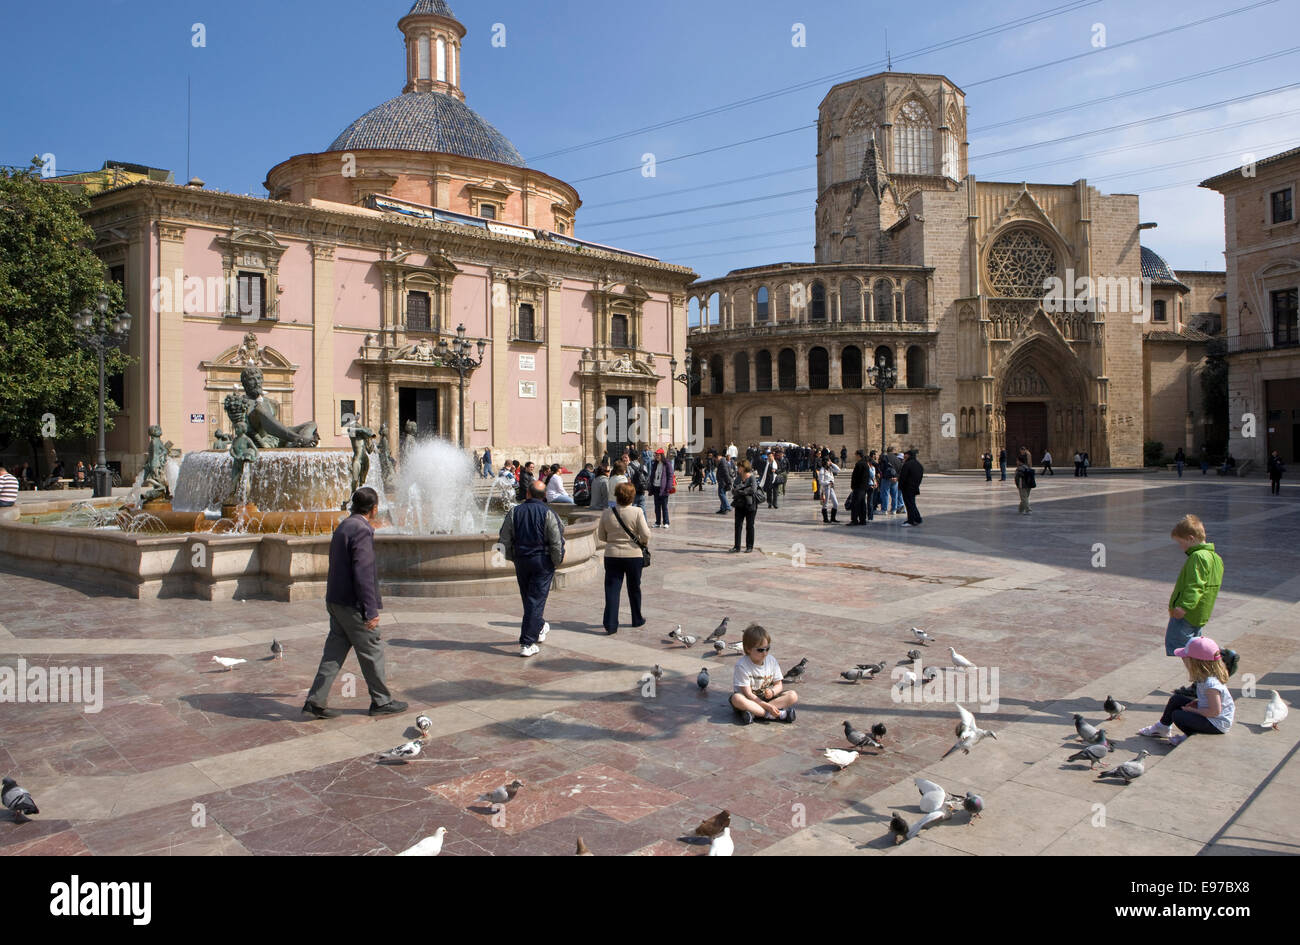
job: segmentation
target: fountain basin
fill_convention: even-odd
[[[265,449],[260,451],[250,478],[248,502],[263,510],[276,512],[338,510],[350,499],[352,452],[345,449],[303,448],[299,449]],[[186,454],[181,464],[172,499],[174,511],[200,513],[219,506],[230,496],[232,489],[231,473],[233,461],[227,450],[202,450]],[[376,461],[372,460],[368,485],[379,486]]]

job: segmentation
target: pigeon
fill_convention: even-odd
[[[424,714],[417,716],[415,722],[415,726],[421,733],[421,737],[427,738],[431,733],[433,724],[431,718]]]
[[[907,651],[906,658],[907,661],[915,662],[921,658],[921,650],[913,648]]]
[[[952,811],[945,807],[928,812],[924,817],[910,828],[907,834],[907,839],[912,839],[925,827],[931,823],[941,819],[946,820],[952,818]]]
[[[274,637],[270,648],[273,658],[277,660],[281,660],[285,651],[284,646]]]
[[[409,741],[401,745],[382,753],[379,757],[380,761],[405,763],[408,759],[416,757],[421,753],[422,747],[421,743],[418,739]]]
[[[929,642],[932,642],[936,639],[925,631],[915,627],[911,627],[910,631],[918,642],[922,645],[928,645]]]
[[[1271,728],[1275,731],[1279,730],[1279,723],[1289,715],[1289,706],[1282,699],[1278,691],[1272,689],[1270,702],[1267,708],[1262,727]]]
[[[889,825],[890,830],[894,837],[894,845],[904,842],[909,836],[909,827],[906,821],[896,810],[892,815]]]
[[[1096,744],[1099,740],[1099,729],[1084,720],[1081,714],[1076,713],[1073,717],[1077,734],[1084,742]]]
[[[1067,761],[1071,762],[1078,761],[1087,761],[1090,765],[1090,770],[1094,768],[1097,763],[1103,761],[1107,754],[1114,750],[1107,740],[1097,744],[1087,746],[1069,757]]]
[[[924,669],[922,673],[921,680],[924,683],[929,683],[938,677],[939,671],[935,666],[929,666]]]
[[[873,664],[857,664],[855,668],[868,672],[873,677],[881,672],[885,669],[885,663],[883,661]]]
[[[726,645],[727,647],[739,653],[743,653],[744,649],[743,639]]]
[[[425,838],[413,846],[397,854],[397,856],[438,856],[442,849],[446,832],[446,827],[439,827],[433,835]]]
[[[1136,758],[1130,761],[1124,762],[1112,768],[1104,770],[1098,775],[1098,779],[1110,777],[1118,777],[1123,779],[1126,784],[1143,775],[1145,769],[1142,760],[1145,756],[1149,755],[1150,751],[1144,749],[1138,753]]]
[[[849,743],[860,750],[868,746],[873,747],[878,749],[882,747],[878,741],[867,733],[854,729],[849,721],[845,720],[843,723],[845,736]]]
[[[577,839],[575,855],[582,856],[594,856],[594,855],[585,844],[581,836],[578,836]]]
[[[713,642],[722,640],[725,636],[729,625],[729,616],[724,616],[721,622],[715,630],[706,638],[706,642]]]
[[[900,693],[909,686],[915,686],[918,681],[917,675],[911,671],[906,671],[903,674],[898,685],[898,689]]]
[[[729,827],[724,827],[722,831],[718,836],[714,837],[710,845],[708,856],[732,856],[734,851],[734,843],[730,835],[730,831]]]
[[[506,803],[513,800],[523,783],[516,778],[510,784],[500,786],[491,791],[479,796],[478,801],[487,801],[498,810],[502,809]]]
[[[1109,694],[1104,701],[1103,707],[1109,714],[1108,721],[1120,718],[1127,707],[1123,704],[1117,702]]]
[[[247,661],[242,658],[234,658],[218,656],[213,655],[212,660],[225,668],[226,671],[231,671],[233,667]]]
[[[28,791],[17,784],[13,778],[5,777],[2,782],[2,790],[0,790],[0,799],[4,806],[15,813],[15,819],[21,822],[26,820],[27,815],[38,814],[39,810]]]
[[[659,664],[655,664],[650,672],[650,673],[657,681],[662,679],[663,671]]]
[[[721,834],[723,830],[730,826],[730,812],[724,809],[717,814],[701,822],[694,831],[695,836],[707,837],[711,839]]]
[[[914,782],[921,796],[920,809],[923,813],[929,813],[941,809],[948,800],[948,795],[945,789],[936,783],[923,778],[917,777]]]
[[[702,668],[697,677],[697,686],[702,690],[708,689],[709,681],[709,674],[707,668]]]
[[[959,750],[968,755],[971,748],[987,737],[997,740],[996,734],[992,731],[978,728],[974,715],[958,702],[956,706],[960,714],[960,718],[955,730],[957,740],[951,748],[941,757],[945,758]]]
[[[797,680],[804,674],[808,661],[806,657],[797,664],[789,669],[785,674],[782,682],[791,683]]]
[[[841,770],[854,762],[859,756],[859,752],[829,748],[825,748],[823,754],[826,760],[835,765]]]
[[[681,643],[688,648],[693,646],[697,641],[697,637],[687,634],[682,633],[680,625],[678,625],[674,631],[670,631],[669,637]]]
[[[871,734],[876,738],[878,742],[883,742],[883,739],[887,732],[887,729],[884,723],[878,722],[872,725]]]
[[[971,816],[969,823],[973,823],[974,819],[978,818],[984,808],[984,801],[980,796],[968,791],[959,801],[955,798],[949,800],[948,805],[950,809],[954,811],[959,807],[968,812]]]
[[[715,650],[715,655],[720,656],[724,654],[727,648],[725,642],[720,640],[712,642]]]
[[[949,647],[952,662],[956,667],[964,669],[967,668],[972,668],[976,665],[967,658],[957,652],[954,647]]]
[[[870,674],[867,670],[858,668],[840,672],[841,678],[855,683],[861,679],[866,678],[870,678]]]

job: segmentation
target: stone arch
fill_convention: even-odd
[[[722,306],[722,297],[720,293],[716,291],[708,297],[708,308],[709,322],[710,326],[715,326],[722,327],[723,315],[721,310]]]
[[[769,322],[771,318],[771,304],[770,293],[766,285],[760,285],[755,293],[755,322],[759,324],[764,324]]]
[[[782,283],[776,286],[775,293],[774,322],[789,322],[791,315],[791,307],[790,288],[788,284]]]
[[[893,367],[895,359],[893,348],[888,345],[879,345],[873,353],[872,366],[879,365],[881,357],[884,356],[886,367]]]
[[[734,389],[735,393],[745,393],[750,391],[750,359],[747,351],[742,350],[734,353],[733,358]]]
[[[894,143],[892,173],[926,175],[935,173],[934,160],[934,142],[937,123],[930,104],[920,95],[912,94],[907,96],[900,102],[893,115],[892,134]]]
[[[778,379],[778,389],[783,390],[794,390],[796,386],[797,371],[796,366],[797,357],[793,348],[786,347],[781,349],[777,357]]]
[[[771,391],[773,387],[773,359],[770,351],[766,349],[760,349],[755,359],[755,390],[760,391]]]
[[[824,283],[819,280],[814,280],[810,288],[809,321],[825,323],[828,319],[827,295]]]
[[[687,322],[688,326],[701,327],[700,314],[701,308],[699,296],[691,295],[688,301],[687,308],[688,319]]]
[[[749,290],[745,288],[735,289],[731,296],[728,327],[738,327],[742,325],[747,325],[752,321],[751,296]]]
[[[1104,430],[1095,423],[1090,384],[1084,365],[1059,336],[1037,329],[1021,339],[993,367],[995,396],[993,452],[1005,447],[1009,458],[1014,458],[1021,447],[1028,448],[1036,461],[1047,448],[1056,456],[1068,455],[1079,449],[1087,449],[1097,462],[1107,461],[1108,443]]]
[[[879,322],[894,322],[894,283],[888,278],[881,277],[876,280],[872,290],[872,320]]]
[[[840,307],[840,322],[860,322],[862,318],[862,285],[856,278],[848,277],[841,281],[839,285]]]
[[[721,354],[713,354],[708,362],[710,394],[720,394],[724,392],[724,361]]]
[[[841,388],[846,389],[861,389],[863,385],[863,361],[862,350],[855,345],[847,345],[841,352]]]
[[[759,399],[736,410],[731,417],[732,428],[731,437],[742,449],[741,457],[744,457],[743,448],[746,444],[768,439],[784,440],[793,439],[796,432],[795,419],[791,411],[780,403],[769,400]],[[772,435],[768,436],[760,434],[759,416],[772,416]]]
[[[906,352],[906,388],[920,388],[925,387],[927,382],[926,369],[927,353],[924,348],[918,345],[911,345]]]
[[[808,353],[808,376],[810,389],[822,390],[829,389],[830,383],[830,362],[829,353],[824,346],[813,346]]]
[[[904,291],[904,320],[908,322],[923,322],[927,320],[928,313],[926,285],[921,279],[908,279]]]

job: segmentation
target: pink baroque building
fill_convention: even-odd
[[[323,151],[295,155],[267,172],[268,200],[143,179],[93,196],[87,218],[97,233],[96,252],[123,287],[136,324],[128,345],[137,362],[124,377],[109,458],[134,476],[153,422],[183,451],[209,448],[217,430],[230,430],[220,404],[249,363],[261,367],[265,393],[287,423],[317,422],[322,446],[345,446],[348,415],[375,430],[386,423],[394,450],[406,423],[479,449],[491,445],[496,463],[510,457],[578,464],[599,457],[619,430],[601,423],[600,407],[642,408],[644,442],[683,442],[687,390],[670,377],[669,362],[686,360],[686,289],[696,276],[690,269],[576,238],[573,224],[581,201],[573,186],[527,166],[509,140],[468,106],[461,85],[463,27],[443,0],[418,0],[397,24],[405,43],[403,92],[360,116]],[[439,355],[438,342],[453,339],[462,324],[468,341],[484,340],[482,365],[465,378],[462,408],[459,376]]]

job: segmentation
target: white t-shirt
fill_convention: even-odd
[[[546,489],[546,497],[548,501],[559,496],[567,496],[561,473],[556,472],[547,480]]]
[[[742,653],[733,670],[733,691],[739,691],[747,685],[755,693],[774,684],[782,679],[783,674],[775,657],[769,652],[761,665],[756,665],[747,654]]]
[[[1208,690],[1213,689],[1219,692],[1221,699],[1221,710],[1219,715],[1208,719],[1215,728],[1222,733],[1226,733],[1233,723],[1235,712],[1235,704],[1229,690],[1217,677],[1211,676],[1206,681],[1196,684],[1197,696],[1197,708],[1203,709],[1208,708]]]

